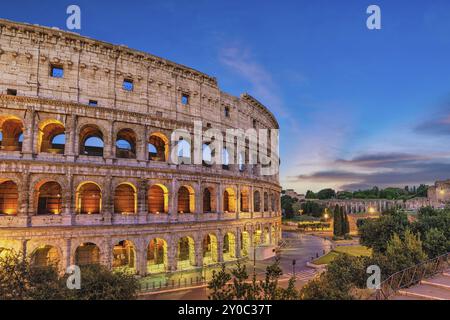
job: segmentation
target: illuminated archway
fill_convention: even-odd
[[[270,232],[269,227],[264,227],[262,235],[262,243],[265,245],[269,245],[270,243]]]
[[[235,212],[236,210],[236,199],[234,190],[231,188],[226,188],[224,192],[223,197],[224,212]]]
[[[205,213],[216,212],[216,203],[214,195],[214,190],[212,187],[208,187],[203,189],[203,212]]]
[[[195,266],[195,245],[194,240],[190,237],[185,236],[179,239],[178,243],[177,268],[178,270],[182,270],[191,268]]]
[[[241,249],[241,256],[244,257],[248,256],[249,255],[250,245],[250,236],[248,232],[247,231],[243,231],[242,233],[241,231],[240,237],[241,243],[240,241],[241,246],[240,251]]]
[[[217,237],[213,234],[208,234],[203,238],[202,247],[203,259],[203,263],[204,265],[213,264],[218,262],[218,246]]]
[[[245,189],[241,191],[240,198],[240,211],[243,212],[249,212],[249,194],[248,190]]]
[[[51,266],[58,267],[59,263],[60,263],[61,259],[58,249],[56,247],[48,245],[44,245],[34,250],[32,254],[31,255],[31,265],[37,267],[46,267]]]
[[[133,242],[127,240],[123,240],[116,244],[113,249],[113,258],[112,265],[113,269],[125,269],[132,270],[134,273],[136,270],[136,251]]]
[[[41,215],[60,214],[62,205],[62,189],[59,183],[54,181],[50,181],[42,184],[38,189],[38,193],[37,198],[38,196],[37,207],[37,215]]]
[[[116,142],[116,158],[135,159],[136,157],[136,136],[135,132],[131,129],[122,129],[117,133]]]
[[[46,121],[39,126],[39,134],[38,143],[40,152],[47,153],[64,154],[65,146],[65,130],[64,126],[61,122],[54,120],[50,121]]]
[[[22,151],[23,134],[24,128],[23,122],[19,118],[13,117],[4,116],[0,116],[0,129],[1,137],[0,146],[0,150],[7,151]]]
[[[269,197],[267,192],[264,192],[264,196],[262,197],[264,197],[263,210],[264,212],[268,212],[269,210]]]
[[[232,260],[236,258],[236,241],[235,236],[233,233],[229,232],[224,235],[223,248],[223,257],[224,261],[228,261]]]
[[[167,243],[164,239],[156,238],[151,240],[148,246],[147,251],[147,273],[161,273],[166,271],[168,267]]]
[[[92,182],[87,182],[80,185],[76,193],[76,209],[77,213],[82,214],[99,214],[101,211],[101,204],[102,196],[100,187],[96,184]]]
[[[95,125],[87,125],[82,128],[79,135],[80,149],[80,155],[93,156],[103,156],[104,148],[103,132]]]
[[[74,259],[75,265],[81,266],[99,264],[100,262],[100,250],[98,246],[96,244],[92,243],[84,243],[77,247],[77,248],[75,252],[75,256]]]
[[[4,181],[0,180],[0,214],[7,215],[16,215],[18,211],[18,197],[19,199],[18,188],[16,183],[10,180]]]
[[[137,211],[137,194],[136,189],[133,185],[126,183],[122,183],[116,187],[114,195],[114,212],[118,214],[135,214]]]
[[[155,214],[164,213],[168,213],[169,195],[168,188],[161,184],[155,184],[149,188],[148,193],[148,212]]]
[[[181,186],[178,191],[178,213],[194,213],[195,211],[195,196],[194,189],[190,186]]]
[[[168,140],[166,136],[161,133],[154,133],[150,136],[149,140],[148,145],[149,160],[154,161],[167,161],[168,157],[169,148],[168,147]]]
[[[253,203],[254,205],[254,212],[260,212],[261,210],[261,204],[260,193],[257,189],[254,193]]]

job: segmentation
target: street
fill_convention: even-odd
[[[283,271],[283,275],[280,279],[280,286],[286,286],[290,277],[292,276],[294,270],[293,265],[293,260],[296,259],[295,272],[297,280],[296,287],[299,288],[305,284],[310,279],[314,276],[315,270],[307,267],[306,263],[316,257],[317,254],[320,255],[330,250],[331,246],[330,242],[321,238],[309,235],[289,232],[283,232],[283,239],[286,243],[285,247],[281,249],[280,258],[280,266]],[[208,296],[208,290],[206,286],[196,287],[168,290],[163,292],[147,294],[140,296],[140,299],[147,300],[206,300]],[[255,265],[251,259],[246,264],[248,273],[252,274],[254,266],[259,279],[263,278],[266,267],[274,262],[274,258],[263,261],[257,261]]]

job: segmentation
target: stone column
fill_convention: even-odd
[[[138,219],[139,223],[146,223],[147,219],[148,211],[148,202],[147,204],[148,196],[147,198],[148,192],[148,183],[146,179],[140,179],[138,185],[137,197]]]
[[[172,181],[169,199],[169,211],[168,215],[170,220],[176,220],[178,215],[178,211],[177,213],[178,207],[178,182],[176,178],[173,178]]]
[[[66,158],[70,161],[74,161],[75,158],[78,153],[79,152],[75,150],[75,146],[77,131],[77,116],[75,115],[69,115],[66,121],[65,138],[66,136],[65,147],[65,154]]]
[[[242,257],[241,252],[241,232],[240,228],[237,228],[236,233],[235,246],[236,258],[238,258],[238,259]]]
[[[115,130],[114,129],[115,125],[115,121],[111,121],[110,124],[109,132],[107,133],[109,136],[106,142],[104,140],[104,157],[105,159],[107,164],[111,164],[113,163],[113,159],[115,159],[115,143],[116,137],[114,134]]]
[[[216,194],[216,203],[217,211],[219,219],[222,219],[224,214],[224,213],[223,194],[224,190],[222,183],[219,183]]]
[[[218,262],[221,263],[224,261],[223,254],[224,237],[222,231],[222,230],[219,229],[217,233],[217,240],[218,258]]]
[[[22,147],[22,154],[24,159],[32,159],[33,157],[34,152],[33,147],[35,136],[35,113],[34,108],[29,107],[27,110],[26,115],[24,122],[23,140]]]
[[[203,239],[200,237],[196,237],[194,238],[195,244],[194,243],[195,251],[195,264],[197,267],[201,267],[203,264],[203,248],[202,243],[203,245]]]
[[[236,219],[239,219],[240,215],[241,207],[241,192],[240,185],[237,185],[236,192],[237,192],[236,197]]]
[[[102,208],[101,213],[103,216],[104,220],[104,224],[110,224],[112,223],[112,219],[114,208],[114,192],[112,182],[112,176],[108,174],[105,178],[105,180],[104,189],[102,193]]]
[[[63,224],[66,225],[72,225],[74,221],[73,220],[75,213],[75,197],[74,188],[73,175],[70,171],[66,176],[67,181],[66,186],[67,186],[65,190],[62,190],[63,194],[62,195],[63,209],[61,214],[63,218]]]
[[[168,242],[167,254],[168,260],[168,271],[172,272],[177,270],[177,253],[178,246],[177,239],[175,239],[173,235],[171,235]]]

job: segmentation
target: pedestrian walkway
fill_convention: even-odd
[[[423,280],[418,285],[405,289],[400,290],[395,296],[390,299],[395,300],[409,300],[413,299],[420,300],[450,300],[450,269],[448,269],[443,273],[429,279]]]
[[[296,280],[304,281],[308,281],[315,277],[318,273],[319,272],[315,269],[305,269],[295,273],[295,276]],[[289,278],[293,277],[293,273],[291,272],[283,275]]]

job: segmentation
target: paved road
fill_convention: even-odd
[[[321,238],[308,235],[287,232],[282,235],[288,245],[281,250],[280,258],[281,256],[280,264],[284,275],[280,281],[281,287],[286,285],[293,272],[292,260],[296,259],[295,271],[297,279],[297,288],[303,286],[314,274],[314,270],[307,268],[305,264],[317,255],[322,255],[324,250],[328,252],[332,246],[330,242]],[[141,299],[150,300],[206,300],[208,295],[208,290],[205,285],[204,287],[184,288],[184,289],[142,296]],[[274,260],[273,258],[263,261],[256,262],[255,266],[257,274],[261,274],[261,278],[265,270],[266,266],[272,264]],[[253,261],[247,262],[247,269],[250,274],[253,270]]]

